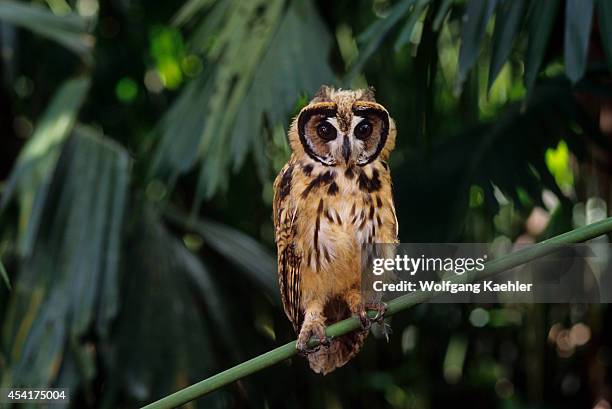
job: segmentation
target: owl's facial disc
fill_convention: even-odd
[[[358,100],[338,113],[338,105],[333,102],[322,102],[310,104],[301,111],[298,118],[298,132],[300,142],[306,154],[314,160],[326,166],[344,165],[349,167],[355,165],[364,166],[375,160],[380,154],[387,140],[390,119],[388,113],[381,105],[374,102]]]
[[[332,144],[339,138],[340,134],[336,120],[334,124],[337,108],[336,104],[331,102],[323,102],[309,105],[300,112],[298,119],[298,132],[300,141],[306,154],[314,160],[328,166],[335,166],[337,162],[333,154]]]
[[[351,124],[351,136],[354,138],[358,154],[356,161],[358,165],[363,166],[368,164],[375,160],[380,154],[387,140],[389,129],[389,115],[385,108],[375,102],[365,101],[356,101],[353,105],[352,109],[353,115],[353,120]]]

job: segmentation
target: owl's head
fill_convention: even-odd
[[[378,159],[386,160],[395,143],[396,130],[394,122],[384,107],[376,102],[373,89],[355,90],[341,90],[326,86],[322,86],[308,105],[303,108],[293,122],[289,134],[291,148],[296,155],[306,154],[309,158],[326,166],[335,166],[350,167],[355,165],[364,166]]]

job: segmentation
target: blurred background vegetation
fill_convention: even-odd
[[[270,0],[190,0],[179,2],[148,2],[144,0],[1,0],[0,5],[0,128],[3,133],[0,152],[1,208],[0,223],[0,313],[0,386],[71,387],[73,408],[137,407],[294,338],[279,304],[271,216],[272,180],[289,155],[285,133],[291,118],[322,83],[352,88],[372,85],[399,125],[398,147],[391,158],[401,242],[475,242],[530,243],[603,218],[609,213],[612,127],[612,2],[605,0],[399,0],[350,1]],[[372,337],[356,360],[325,378],[311,373],[301,358],[263,371],[194,403],[191,407],[318,408],[388,407],[399,408],[610,408],[611,316],[608,305],[426,305],[392,318],[393,335],[389,345]]]

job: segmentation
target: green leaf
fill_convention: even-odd
[[[531,92],[546,52],[548,42],[559,4],[559,0],[540,0],[532,2],[530,14],[529,25],[529,37],[527,50],[525,60],[525,81],[526,87],[529,93]]]
[[[229,16],[234,9],[234,3],[231,1],[224,1],[222,2],[215,2],[214,6],[207,12],[206,12],[198,23],[188,42],[188,47],[192,52],[199,53],[209,54],[212,49],[216,47],[216,44],[219,39],[219,34],[224,30],[224,26],[229,19]]]
[[[178,239],[174,239],[172,252],[177,263],[180,269],[184,271],[188,279],[198,290],[201,300],[206,306],[207,315],[211,317],[215,327],[220,334],[224,342],[228,344],[236,354],[240,349],[236,339],[236,334],[231,325],[232,321],[228,313],[228,309],[216,283],[213,279],[213,276],[207,267],[191,252]]]
[[[207,244],[244,271],[251,280],[257,284],[274,300],[278,302],[278,289],[276,281],[276,261],[266,248],[249,236],[231,227],[207,219],[195,220],[176,209],[169,209],[164,213],[167,219],[185,229],[194,231],[203,237]]]
[[[121,276],[122,304],[113,326],[112,351],[101,351],[111,363],[109,378],[118,380],[117,389],[139,403],[131,406],[142,407],[145,401],[158,398],[214,372],[221,363],[215,351],[213,340],[216,327],[200,313],[201,307],[194,295],[193,282],[185,270],[185,250],[177,238],[170,233],[153,207],[140,199],[133,207],[130,213],[130,225],[126,232],[126,238],[121,260]],[[220,407],[209,402],[220,397],[206,397],[203,407]]]
[[[211,197],[221,187],[227,186],[226,166],[228,159],[224,151],[231,146],[227,139],[237,118],[237,114],[248,93],[258,68],[283,15],[282,1],[265,2],[261,0],[252,2],[236,2],[235,13],[231,13],[226,27],[233,31],[221,33],[217,49],[210,50],[214,57],[222,49],[223,40],[227,40],[213,79],[215,91],[207,103],[209,113],[198,148],[199,153],[203,159],[196,191],[196,208],[202,199]],[[249,23],[251,16],[258,13],[258,9],[263,11],[255,26]],[[259,9],[260,5],[265,3],[264,9]],[[259,35],[252,35],[255,30]],[[234,40],[241,37],[240,41]]]
[[[214,2],[214,0],[187,0],[172,19],[172,24],[177,25],[183,25],[193,18],[197,13],[211,6]]]
[[[53,14],[50,10],[32,3],[26,4],[10,0],[3,0],[0,4],[0,19],[8,23],[26,28],[42,36],[57,42],[67,48],[86,59],[90,59],[94,44],[94,37],[88,33],[92,27],[91,21],[84,18],[75,13],[71,13],[60,16]]]
[[[210,98],[212,94],[213,82],[209,80],[209,76],[201,75],[190,82],[181,93],[164,116],[158,126],[162,136],[153,156],[153,160],[149,175],[150,178],[156,177],[167,178],[174,180],[180,175],[190,170],[196,162],[198,154],[197,150],[206,121],[206,117],[201,114],[201,108]]]
[[[612,71],[612,2],[605,0],[598,0],[597,5],[597,15],[599,24],[600,36],[602,40],[605,55],[609,70]]]
[[[569,79],[575,83],[584,75],[587,63],[588,47],[592,21],[594,5],[594,0],[566,0],[566,9],[564,51],[564,60],[566,73]]]
[[[20,205],[20,215],[18,249],[19,253],[23,255],[29,254],[38,229],[38,224],[47,193],[48,185],[53,169],[56,164],[63,143],[69,134],[75,122],[79,110],[89,89],[90,81],[86,78],[75,78],[68,81],[61,86],[54,96],[41,118],[36,125],[32,136],[21,151],[7,183],[0,205],[0,209],[4,209],[11,198],[17,192]]]
[[[458,72],[458,81],[461,85],[465,80],[469,71],[476,62],[480,51],[480,46],[485,34],[487,24],[492,15],[497,0],[468,0],[465,14],[463,18],[463,22],[461,34],[461,46],[459,55]]]
[[[301,9],[297,7],[289,9],[271,42],[253,78],[250,89],[240,107],[230,137],[230,158],[233,163],[233,170],[237,171],[243,164],[250,146],[255,155],[256,162],[259,166],[256,170],[262,181],[269,180],[267,163],[257,159],[257,154],[265,154],[265,147],[262,143],[262,134],[253,133],[253,129],[261,129],[265,118],[270,125],[283,125],[286,129],[289,124],[288,115],[294,108],[298,97],[306,91],[312,95],[321,84],[335,82],[335,77],[326,59],[331,46],[331,39],[326,28],[312,7],[308,6]],[[314,59],[321,62],[315,67],[307,70],[308,61]],[[307,31],[309,42],[302,39]]]
[[[5,284],[10,291],[11,288],[10,281],[7,273],[4,266],[0,260],[0,276],[3,280],[5,283]]]
[[[584,137],[571,135],[572,129],[579,120],[580,112],[575,112],[573,90],[566,78],[558,82],[547,81],[535,88],[529,104],[525,107],[520,101],[508,107],[502,115],[475,128],[467,129],[451,141],[432,150],[431,156],[436,158],[435,176],[428,157],[420,158],[418,153],[408,156],[404,166],[396,171],[397,184],[406,183],[400,175],[410,175],[411,195],[423,195],[430,191],[453,191],[454,205],[449,208],[441,198],[436,202],[450,214],[444,222],[453,226],[452,237],[465,227],[473,226],[471,221],[466,219],[468,200],[467,194],[471,185],[479,185],[484,191],[486,210],[490,217],[497,212],[497,201],[493,195],[494,186],[503,192],[506,197],[514,201],[514,206],[521,208],[522,202],[516,190],[520,189],[526,193],[526,208],[541,201],[543,188],[549,190],[559,197],[564,197],[543,159],[548,148],[557,146],[562,136],[569,148],[580,160],[584,156],[579,154],[581,144],[584,151]],[[396,206],[411,206],[412,212],[425,211],[423,207],[417,208],[401,195]],[[431,220],[422,220],[420,228],[431,224]],[[427,208],[431,207],[433,202],[427,202]],[[433,215],[440,212],[431,210]],[[432,186],[432,180],[438,181]]]
[[[12,293],[7,317],[2,332],[3,349],[11,352],[8,358],[8,376],[15,385],[53,385],[70,340],[80,340],[86,332],[98,327],[97,336],[104,338],[117,309],[118,280],[117,265],[122,221],[127,191],[129,164],[128,154],[124,149],[91,129],[78,127],[64,146],[51,179],[40,217],[40,228],[30,256],[26,257]],[[116,304],[109,309],[108,303]]]
[[[413,9],[410,12],[408,18],[397,39],[394,45],[394,51],[397,52],[411,39],[415,26],[429,2],[429,0],[417,0],[417,2]]]
[[[207,243],[221,254],[248,273],[254,281],[261,285],[266,290],[268,294],[275,294],[277,290],[276,277],[276,261],[270,253],[258,242],[252,238],[241,232],[225,225],[208,220],[204,220],[203,229],[198,231],[202,234]]]
[[[327,60],[332,39],[310,2],[294,2],[285,10],[282,1],[276,0],[272,2],[259,0],[251,2],[223,2],[216,4],[202,21],[196,32],[192,41],[201,41],[209,36],[209,15],[214,15],[222,21],[213,46],[205,50],[211,68],[189,83],[160,124],[161,139],[156,149],[153,163],[150,170],[150,177],[168,178],[172,184],[178,176],[190,170],[200,160],[200,166],[195,207],[228,185],[229,170],[238,171],[249,153],[253,154],[257,174],[264,182],[270,178],[266,152],[266,135],[263,131],[264,123],[272,127],[281,124],[286,126],[289,113],[294,109],[297,97],[306,91],[312,93],[322,84],[336,81]],[[202,115],[203,108],[208,114]],[[256,21],[255,27],[250,21]]]
[[[363,33],[359,36],[358,41],[362,46],[358,57],[350,69],[345,78],[345,82],[350,84],[357,74],[361,72],[365,64],[376,50],[377,50],[384,39],[391,29],[409,12],[410,8],[417,0],[403,0],[391,8],[388,16],[375,22]]]
[[[525,9],[525,0],[500,0],[497,9],[495,21],[495,27],[492,42],[492,53],[488,81],[488,89],[490,89],[510,54],[520,28]]]
[[[453,1],[454,0],[443,0],[443,1],[437,12],[433,22],[433,31],[437,32],[440,28],[445,18],[449,12],[451,8]]]

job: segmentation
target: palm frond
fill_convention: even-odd
[[[378,48],[391,29],[397,25],[405,15],[411,11],[416,1],[417,0],[403,0],[396,4],[389,12],[388,16],[375,21],[372,25],[357,38],[358,42],[362,45],[362,50],[360,50],[359,56],[346,75],[345,80],[349,85],[359,72],[361,72],[365,64]]]
[[[517,38],[525,12],[526,0],[500,0],[497,9],[495,20],[495,27],[492,40],[491,62],[489,67],[488,88],[490,90],[494,82],[508,58]]]
[[[216,332],[216,320],[204,320],[192,289],[192,273],[193,265],[185,265],[195,260],[186,254],[183,245],[166,228],[155,209],[145,201],[136,198],[129,212],[130,223],[125,230],[126,237],[121,264],[121,283],[123,302],[114,324],[115,330],[109,339],[116,349],[101,352],[109,364],[110,376],[118,381],[111,386],[114,393],[124,393],[141,406],[145,401],[161,396],[206,374],[212,374],[219,364],[213,345],[213,336]],[[219,397],[209,397],[205,403],[205,407],[219,407]],[[218,319],[230,322],[223,314],[223,308],[209,313],[221,314]]]
[[[84,18],[77,14],[71,13],[60,16],[54,14],[49,10],[36,4],[26,4],[11,0],[3,0],[0,4],[0,19],[7,23],[25,28],[54,41],[74,52],[86,60],[90,60],[92,51],[94,44],[94,37],[89,33],[92,28],[92,21]]]
[[[564,58],[566,75],[572,82],[576,82],[582,78],[585,72],[587,64],[588,45],[591,32],[594,4],[594,0],[566,0],[564,48]]]
[[[11,289],[10,278],[9,280],[8,274],[4,266],[0,260],[0,276],[8,289]]]
[[[552,29],[559,17],[559,0],[530,1],[526,0],[470,0],[463,2],[445,0],[438,7],[431,27],[436,32],[440,29],[444,20],[449,15],[447,24],[458,24],[461,28],[460,38],[461,43],[455,81],[461,86],[465,82],[470,71],[474,69],[483,49],[491,43],[490,53],[488,87],[490,89],[521,37],[524,33],[528,40],[526,50],[519,47],[518,55],[524,57],[525,67],[523,78],[529,93],[533,90],[537,77],[550,58],[549,46]],[[588,45],[591,37],[594,15],[597,19],[606,60],[612,61],[610,34],[612,22],[610,8],[605,1],[594,1],[568,0],[565,4],[564,20],[563,57],[566,75],[573,83],[583,79],[588,67]],[[395,38],[394,52],[401,52],[404,44],[411,38],[415,22],[419,19],[428,3],[427,0],[405,0],[397,3],[390,11],[388,16],[373,23],[357,38],[361,49],[359,57],[344,78],[349,84],[355,76],[364,69],[366,63],[383,42],[390,31],[404,20],[403,28]],[[487,33],[487,26],[494,16],[495,28],[492,36]],[[492,41],[483,41],[489,35]]]
[[[195,220],[176,209],[168,209],[165,214],[169,221],[186,230],[193,230],[203,237],[207,244],[246,273],[248,278],[262,288],[270,298],[278,304],[278,288],[276,282],[276,261],[265,247],[249,236],[231,227],[207,219]]]
[[[153,175],[168,177],[172,181],[192,167],[198,158],[202,162],[198,184],[196,201],[211,197],[217,190],[227,185],[228,169],[240,169],[249,151],[253,153],[259,176],[264,180],[268,180],[268,165],[265,153],[266,140],[262,131],[264,125],[286,124],[286,117],[294,109],[297,95],[305,91],[312,92],[323,83],[335,81],[326,59],[332,40],[309,2],[293,2],[284,10],[284,1],[277,0],[273,2],[221,2],[212,9],[211,14],[220,7],[227,19],[212,47],[205,52],[208,60],[217,67],[205,72],[185,89],[161,124],[162,137],[155,154],[152,170]],[[201,31],[196,30],[196,41],[202,41]]]
[[[407,19],[405,24],[397,38],[393,48],[396,52],[400,50],[403,46],[409,42],[412,36],[417,22],[427,7],[430,0],[417,0],[414,10],[410,13],[410,15]]]
[[[609,70],[612,71],[612,3],[607,1],[599,0],[601,1],[597,1],[597,14],[599,21],[599,26],[605,55]]]
[[[40,216],[40,228],[30,256],[26,258],[11,295],[8,314],[2,330],[2,345],[9,353],[3,384],[50,386],[57,377],[62,356],[69,353],[69,348],[80,350],[84,348],[78,341],[92,326],[100,329],[100,335],[108,334],[109,324],[117,309],[118,264],[121,228],[128,180],[129,160],[125,150],[92,129],[79,127],[64,146],[51,178]]]
[[[4,209],[9,200],[16,194],[20,204],[20,216],[18,250],[21,254],[26,255],[30,253],[36,236],[41,215],[48,191],[50,177],[59,157],[63,143],[70,133],[76,120],[78,112],[91,83],[88,78],[75,78],[65,82],[56,93],[35,128],[34,133],[20,153],[8,181],[0,203],[0,209]]]
[[[228,310],[227,305],[221,296],[219,287],[215,281],[212,273],[203,262],[194,254],[190,251],[178,239],[174,239],[172,244],[174,257],[177,265],[180,271],[184,271],[190,284],[197,288],[199,296],[206,308],[206,312],[214,325],[215,331],[234,354],[238,355],[240,351],[236,336],[236,332],[232,327],[232,321],[227,312]]]
[[[481,44],[485,35],[487,25],[494,12],[496,0],[468,0],[462,26],[461,39],[461,46],[459,55],[458,70],[458,82],[463,83],[467,77],[468,72],[475,64],[481,50]]]
[[[532,90],[545,55],[546,49],[559,6],[559,0],[543,0],[541,1],[532,2],[531,6],[529,22],[529,33],[528,44],[525,59],[525,83],[528,90]]]
[[[178,25],[184,24],[193,18],[198,13],[202,10],[210,6],[214,3],[214,0],[188,0],[179,10],[173,18],[172,20],[173,24]]]

